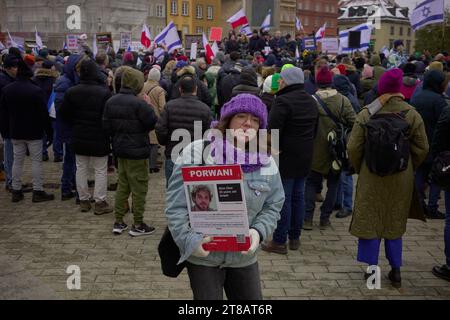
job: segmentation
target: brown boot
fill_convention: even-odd
[[[282,254],[286,254],[288,253],[286,244],[279,244],[275,243],[272,241],[267,241],[269,242],[262,243],[261,246],[262,250],[273,253]]]
[[[290,250],[294,250],[294,251],[299,249],[300,245],[300,241],[299,239],[295,239],[293,240],[289,240],[289,248]]]
[[[101,201],[103,202],[97,202],[95,203],[94,214],[97,215],[101,215],[111,213],[113,212],[113,208],[105,201]]]
[[[0,171],[0,182],[6,181],[5,180],[5,175],[4,171]]]
[[[91,209],[91,204],[89,200],[82,200],[84,201],[80,201],[80,208],[81,212],[89,212]]]

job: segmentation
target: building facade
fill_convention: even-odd
[[[166,0],[167,8],[167,21],[173,21],[183,36],[187,34],[201,34],[204,32],[209,38],[210,28],[213,27],[219,27],[222,13],[221,0]]]
[[[74,2],[69,0],[51,1],[37,0],[33,1],[23,0],[0,0],[0,31],[4,33],[8,29],[12,35],[24,38],[28,41],[34,41],[34,30],[36,26],[45,44],[51,48],[60,49],[66,34],[81,34],[85,33],[90,37],[95,33],[110,32],[114,40],[119,41],[121,32],[132,32],[134,41],[139,41],[143,23],[147,23],[153,37],[166,25],[166,0],[111,0],[85,1],[74,3],[80,8],[81,28],[69,29],[67,21],[71,19],[71,12],[69,8]]]
[[[304,28],[304,33],[307,35],[315,35],[319,28],[323,26],[327,22],[327,26],[325,36],[329,37],[333,37],[337,35],[339,11],[338,2],[337,0],[297,0],[297,15],[300,19]]]
[[[400,7],[394,0],[347,0],[340,2],[340,15],[338,19],[339,29],[344,30],[363,23],[370,21],[375,23],[371,38],[371,49],[378,52],[385,46],[392,48],[395,40],[403,40],[405,50],[409,53],[413,52],[415,45],[415,34],[411,28],[409,18],[409,7]]]

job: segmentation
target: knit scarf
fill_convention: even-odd
[[[240,164],[244,173],[249,173],[257,171],[262,167],[270,163],[270,158],[267,154],[263,153],[251,153],[247,151],[237,148],[225,138],[223,139],[213,139],[211,143],[211,154],[214,159],[216,164]]]

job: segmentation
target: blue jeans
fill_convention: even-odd
[[[339,206],[350,211],[352,211],[353,207],[353,176],[351,176],[347,175],[347,172],[342,172],[338,189],[336,203]]]
[[[315,207],[316,197],[316,193],[319,187],[323,180],[324,176],[317,172],[311,171],[306,180],[306,189],[305,193],[306,203],[306,209],[305,220],[311,221],[313,218]],[[329,174],[329,175],[325,177],[327,180],[327,186],[328,190],[324,201],[321,207],[321,214],[320,221],[323,222],[328,221],[332,213],[334,205],[335,205],[339,182],[340,175]]]
[[[63,144],[57,130],[56,125],[56,121],[52,121],[53,135],[53,141],[52,150],[53,148],[54,157],[60,157],[62,158],[64,153],[63,150]]]
[[[421,203],[425,206],[425,197],[424,188],[425,184],[428,180],[428,178],[431,168],[431,164],[425,163],[418,168],[415,175],[415,181],[418,192],[419,199]],[[428,209],[432,212],[437,210],[439,197],[441,190],[438,186],[431,182],[430,183],[429,195],[428,202]]]
[[[378,265],[379,254],[381,239],[359,239],[358,244],[358,249],[357,260],[364,263],[367,263],[369,266]],[[391,267],[396,268],[400,268],[402,265],[402,238],[393,240],[389,240],[385,239],[385,253]]]
[[[73,189],[75,189],[76,185],[75,181],[76,173],[76,164],[75,153],[71,149],[68,143],[64,143],[64,152],[63,173],[61,179],[61,190],[62,194],[67,194],[71,193]]]
[[[14,158],[13,147],[12,140],[10,139],[6,139],[5,137],[4,142],[4,169],[6,176],[6,185],[12,188],[12,170]]]
[[[285,195],[285,201],[281,213],[281,217],[277,224],[277,227],[273,235],[273,241],[279,244],[285,244],[288,236],[290,240],[297,240],[300,238],[305,212],[305,182],[306,178],[298,178],[296,179],[282,179]]]
[[[450,268],[450,192],[446,190],[445,195],[445,200],[446,216],[444,233],[445,253],[446,259],[446,263]]]
[[[170,159],[166,159],[165,162],[165,169],[166,185],[166,189],[168,186],[169,180],[172,175],[174,167],[174,162]]]

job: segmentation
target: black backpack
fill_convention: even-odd
[[[431,170],[430,175],[431,180],[442,189],[446,191],[450,191],[450,151],[445,151],[438,154],[438,156],[434,159]]]
[[[342,122],[342,121],[335,116],[328,107],[325,102],[316,95],[312,95],[321,106],[324,110],[329,118],[336,124],[336,128],[329,132],[327,136],[329,150],[333,160],[331,169],[333,173],[338,174],[343,170],[345,171],[349,171],[349,162],[347,150],[347,138],[352,128],[347,128]],[[342,101],[341,110],[342,110],[344,106],[344,100],[342,97]]]
[[[365,161],[370,172],[382,177],[394,174],[406,170],[408,166],[410,154],[409,131],[410,127],[405,118],[407,111],[399,113],[385,113],[372,115],[369,120],[365,125],[366,129],[365,154]]]

